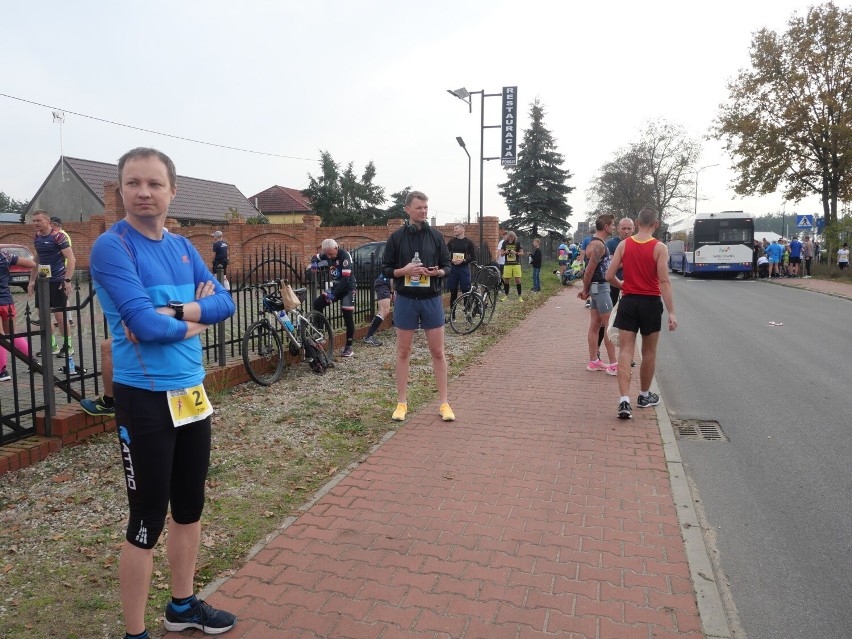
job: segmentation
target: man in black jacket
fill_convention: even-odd
[[[447,365],[444,353],[444,315],[442,299],[442,280],[449,272],[451,265],[450,256],[442,234],[428,226],[428,198],[423,192],[411,191],[406,198],[405,209],[410,221],[392,234],[386,244],[383,261],[383,275],[393,279],[396,296],[394,319],[397,335],[397,350],[396,369],[398,404],[391,418],[396,421],[404,421],[407,411],[407,391],[411,350],[415,329],[424,329],[440,398],[440,413],[444,421],[453,421],[455,417],[448,403],[448,388]]]
[[[450,308],[457,298],[459,287],[463,294],[471,289],[470,263],[476,260],[475,248],[471,240],[465,236],[465,228],[463,224],[455,224],[454,229],[454,237],[447,244],[451,259],[451,270],[446,280],[446,286],[450,293]]]

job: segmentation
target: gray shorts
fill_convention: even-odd
[[[613,303],[610,294],[610,284],[607,282],[592,282],[590,289],[591,309],[597,310],[602,315],[610,313],[613,308]]]

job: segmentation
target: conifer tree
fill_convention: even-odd
[[[530,108],[531,125],[525,132],[519,149],[517,166],[507,168],[508,180],[499,186],[501,194],[505,199],[510,212],[509,226],[516,230],[529,233],[534,236],[551,231],[567,233],[571,226],[567,220],[572,210],[571,206],[567,204],[566,197],[574,188],[567,185],[566,181],[572,177],[568,170],[561,168],[564,161],[563,156],[557,152],[553,136],[543,123],[544,108],[537,98]]]

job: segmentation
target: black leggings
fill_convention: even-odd
[[[205,482],[209,465],[211,437],[211,422],[210,417],[175,429],[169,410],[165,392],[154,392],[115,383],[114,390],[117,428],[130,510],[126,539],[135,546],[146,549],[154,548],[163,529],[169,504],[173,520],[179,524],[191,524],[200,520],[205,498]]]
[[[352,345],[354,338],[355,329],[354,314],[354,310],[341,308],[341,310],[346,330],[346,335],[347,345]],[[324,295],[320,295],[314,302],[314,310],[323,313],[324,309],[330,305]]]

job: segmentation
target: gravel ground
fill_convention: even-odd
[[[395,403],[395,335],[387,329],[378,336],[386,342],[380,348],[357,344],[355,358],[337,359],[335,368],[323,376],[316,376],[304,365],[290,367],[281,381],[267,388],[248,383],[214,397],[214,441],[197,581],[199,588],[239,566],[250,548],[278,527],[282,521],[335,473],[368,450],[395,426],[389,417]],[[0,476],[0,639],[109,638],[122,636],[117,580],[117,560],[124,534],[126,503],[121,467],[114,435],[105,434],[61,451],[38,465]],[[500,305],[491,324],[467,336],[458,336],[447,328],[446,349],[453,377],[546,298],[530,295],[523,307],[512,302]],[[412,411],[435,396],[426,341],[420,333],[415,339],[409,401]],[[170,587],[162,540],[158,547],[148,623],[150,632],[162,633],[161,613]]]

